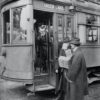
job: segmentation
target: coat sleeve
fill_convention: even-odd
[[[75,81],[77,77],[78,73],[79,74],[81,67],[81,56],[79,55],[74,55],[72,61],[72,65],[71,65],[67,74],[67,76],[71,81]]]

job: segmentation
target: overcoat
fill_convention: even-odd
[[[81,48],[78,48],[73,54],[72,59],[71,63],[72,61],[72,63],[68,71],[66,76],[73,82],[68,83],[67,85],[65,99],[63,100],[84,100],[84,95],[87,95],[88,93],[88,88],[87,75],[86,64],[84,56],[81,50]]]

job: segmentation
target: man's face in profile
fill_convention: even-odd
[[[71,46],[72,51],[75,47],[75,45],[74,44],[70,44]]]

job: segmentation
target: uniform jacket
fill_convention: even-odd
[[[87,95],[88,94],[88,90],[87,75],[86,64],[84,56],[82,53],[81,48],[78,48],[73,54],[73,55],[71,63],[72,63],[68,71],[67,76],[72,82],[73,83],[69,83],[69,84],[66,90],[67,90],[67,94],[65,100],[67,100],[68,97],[68,100],[83,100],[84,95]]]

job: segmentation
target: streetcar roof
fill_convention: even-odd
[[[12,3],[10,2],[19,1],[17,0],[2,0],[0,4],[0,8],[1,8],[7,4]]]

